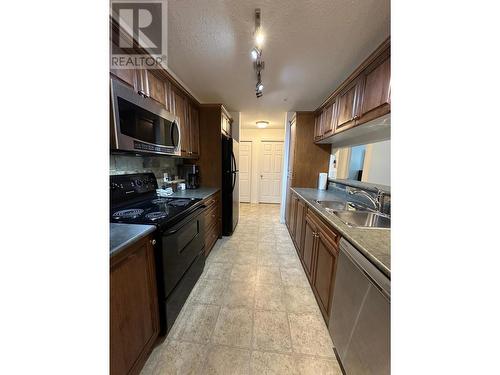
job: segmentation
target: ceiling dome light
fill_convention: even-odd
[[[269,122],[267,121],[257,121],[256,124],[257,127],[262,129],[267,127],[269,124]]]

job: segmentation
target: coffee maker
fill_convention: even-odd
[[[199,174],[199,166],[195,165],[180,165],[178,166],[179,170],[179,174],[181,178],[185,180],[186,188],[189,189],[194,189],[199,188],[199,181],[200,177]]]

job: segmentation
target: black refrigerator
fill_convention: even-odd
[[[222,234],[225,236],[230,236],[233,232],[238,222],[239,212],[239,183],[238,164],[239,146],[238,142],[234,139],[223,135],[222,138],[222,217]]]

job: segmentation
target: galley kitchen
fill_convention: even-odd
[[[213,373],[390,374],[391,228],[391,71],[390,2],[319,1],[314,7],[307,2],[204,1],[172,0],[152,3],[110,2],[110,60],[109,83],[110,121],[109,206],[110,237],[110,374],[209,374]]]

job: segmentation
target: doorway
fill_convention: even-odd
[[[240,195],[240,202],[250,203],[251,199],[251,175],[252,153],[252,141],[240,141],[239,162],[239,173]]]
[[[259,203],[280,203],[281,199],[281,185],[283,161],[283,154],[284,148],[283,141],[261,141],[259,160],[260,167],[259,182]]]

